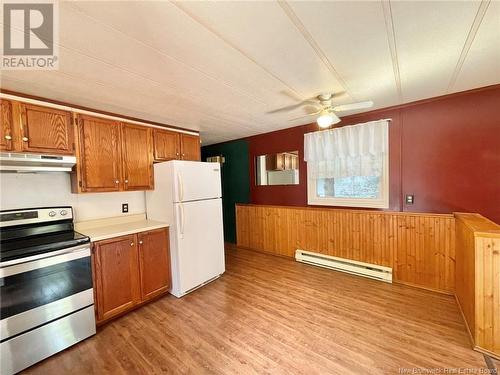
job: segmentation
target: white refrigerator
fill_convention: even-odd
[[[170,224],[170,247],[172,284],[171,293],[178,298],[219,277],[225,270],[220,167],[220,163],[211,163],[174,160],[160,163],[154,165],[154,172],[155,190],[146,192],[146,203],[148,219],[166,222]]]

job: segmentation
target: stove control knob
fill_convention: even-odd
[[[56,216],[56,212],[54,211],[50,211],[49,214],[50,217],[52,217]]]
[[[60,215],[65,216],[68,214],[67,210],[61,210],[60,213]]]

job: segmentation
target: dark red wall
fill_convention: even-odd
[[[390,210],[403,211],[448,213],[456,211],[479,213],[500,224],[500,84],[480,89],[352,116],[344,117],[339,125],[348,125],[385,118],[391,118],[389,135],[390,159]],[[250,178],[251,203],[263,204],[307,206],[306,164],[303,160],[303,133],[319,130],[315,123],[254,136],[249,138]],[[301,162],[299,168],[300,184],[287,186],[255,186],[255,156],[277,152],[298,150]],[[415,194],[414,205],[405,205],[403,198],[406,194]]]

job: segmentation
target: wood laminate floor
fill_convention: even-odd
[[[149,373],[236,374],[268,373],[275,374],[381,374],[402,373],[399,368],[417,368],[435,369],[440,368],[487,369],[483,356],[470,348],[464,325],[453,297],[401,285],[384,283],[302,264],[286,259],[239,249],[229,249],[227,253],[227,272],[218,280],[180,299],[168,295],[102,327],[95,336],[26,370],[32,374],[145,374]]]

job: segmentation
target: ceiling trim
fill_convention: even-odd
[[[41,97],[17,92],[0,88],[0,98],[24,102],[54,108],[91,115],[104,118],[120,121],[130,122],[135,124],[148,126],[194,135],[199,135],[199,131],[170,125],[128,116],[91,108],[51,99]]]
[[[175,6],[189,17],[196,22],[233,49],[240,53],[244,57],[260,68],[262,70],[273,78],[278,81],[288,89],[294,93],[294,94],[303,99],[304,95],[300,93],[281,78],[276,74],[259,63],[253,58],[218,32],[213,28],[204,22],[198,17],[189,11],[178,1],[171,1],[171,4]]]
[[[390,0],[386,1],[382,0],[381,3],[383,11],[386,28],[388,43],[390,51],[393,69],[395,82],[398,95],[400,102],[403,102],[402,88],[398,56],[397,51],[396,38]]]
[[[477,34],[479,28],[483,20],[487,10],[490,4],[490,0],[482,0],[478,8],[477,12],[465,41],[460,55],[446,91],[446,92],[450,92],[456,83],[457,80],[470,49]]]
[[[323,63],[334,77],[340,84],[344,90],[351,99],[355,101],[357,100],[352,94],[347,84],[341,75],[340,75],[314,38],[290,6],[285,0],[278,0],[279,5],[290,20],[293,24],[299,31],[304,38],[315,52],[318,57]]]

